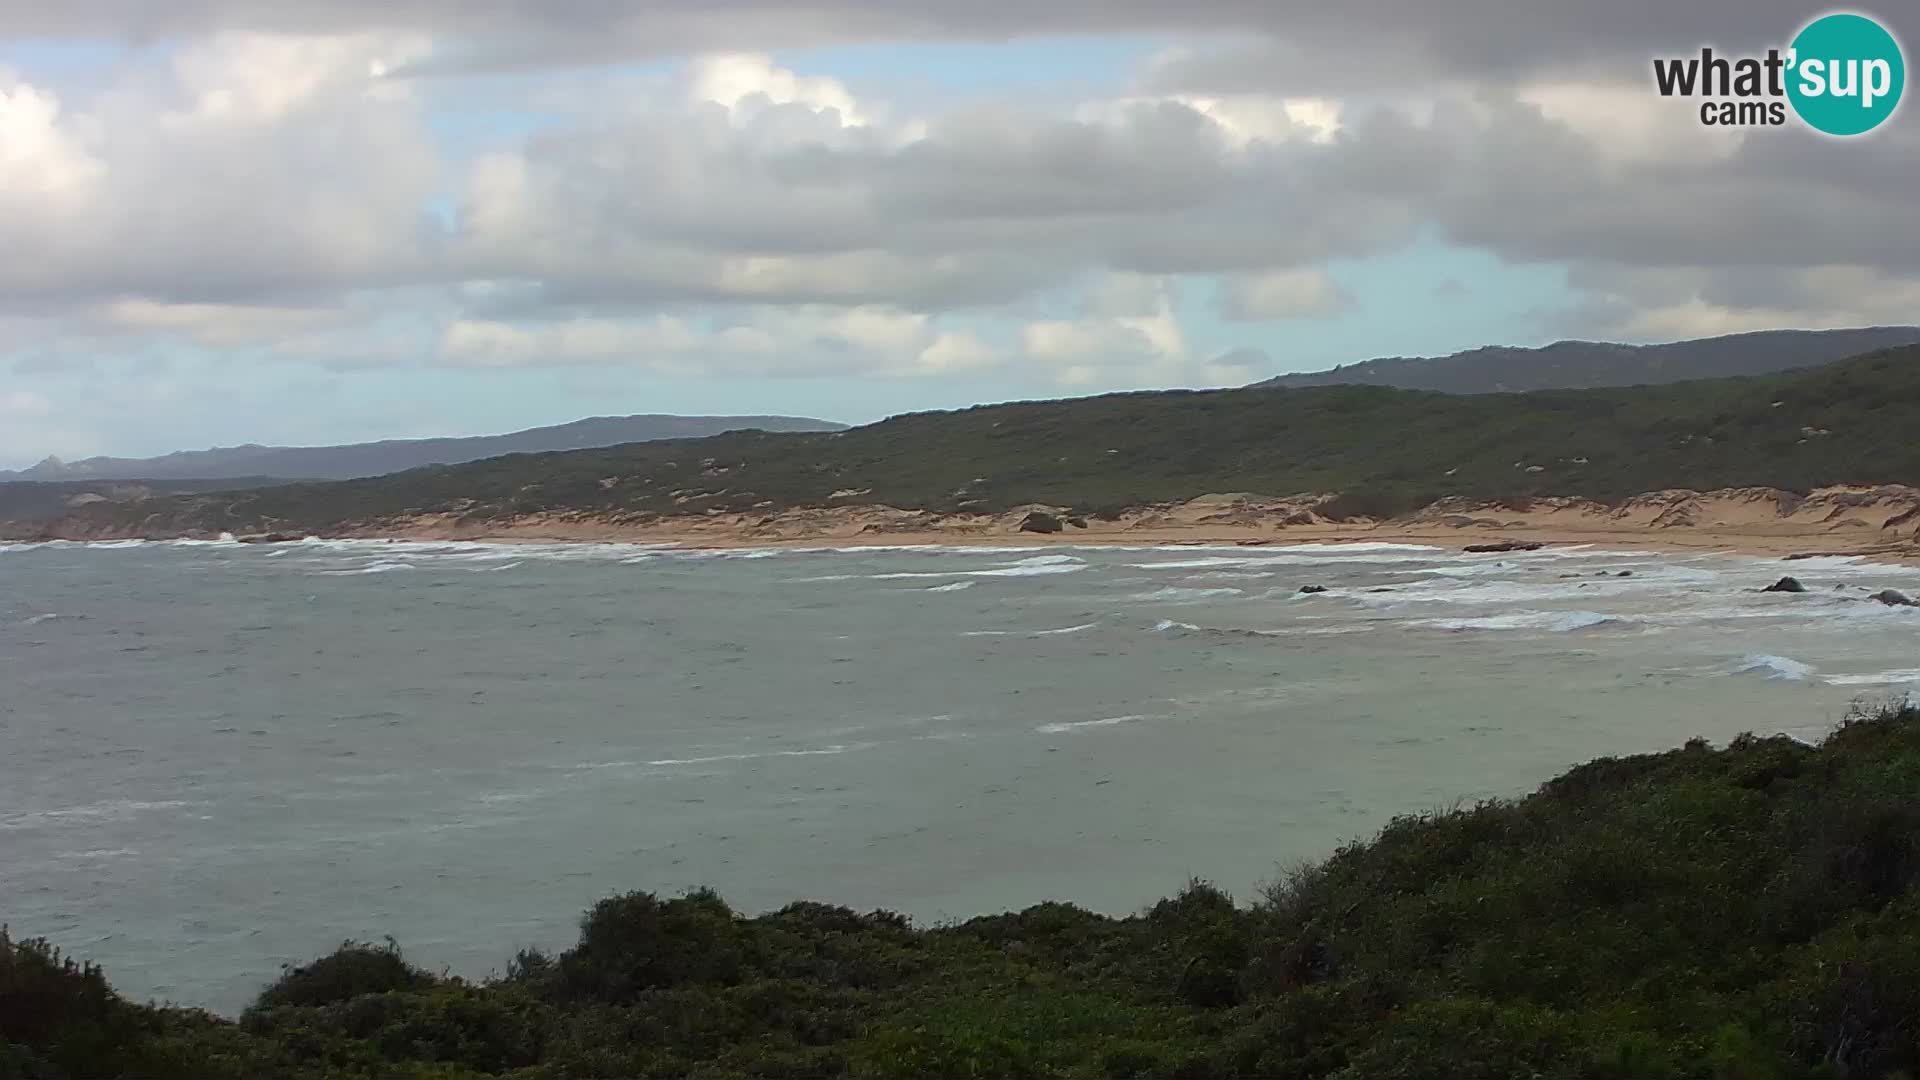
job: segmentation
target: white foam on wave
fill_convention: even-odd
[[[1256,569],[1264,567],[1349,566],[1388,565],[1426,561],[1434,557],[1430,551],[1418,549],[1395,552],[1364,552],[1349,554],[1309,554],[1290,549],[1270,553],[1246,554],[1239,548],[1240,554],[1197,557],[1125,564],[1128,568],[1155,571],[1200,570],[1227,568]]]
[[[1126,599],[1136,602],[1189,602],[1221,597],[1245,595],[1242,589],[1230,587],[1192,588],[1186,587],[1168,586],[1154,591],[1132,595]]]
[[[160,811],[184,808],[196,804],[182,800],[163,800],[149,801],[122,799],[114,799],[85,804],[24,813],[0,820],[0,830],[20,830],[49,825],[80,825],[129,819]]]
[[[793,757],[831,756],[868,748],[874,744],[868,743],[833,745],[820,748],[711,755],[687,758],[672,758],[651,760],[642,763],[651,767],[666,767],[764,759],[769,758]]]
[[[858,580],[907,580],[953,578],[989,578],[1045,576],[1078,572],[1086,569],[1085,561],[1073,556],[1056,554],[1032,557],[996,567],[929,571],[902,571],[868,574],[834,574],[791,579],[797,582],[824,582]]]
[[[1822,681],[1830,685],[1841,686],[1862,686],[1920,684],[1920,669],[1898,669],[1886,671],[1867,673],[1833,674],[1818,676]]]
[[[1553,632],[1569,632],[1624,621],[1622,616],[1593,611],[1535,611],[1529,610],[1489,616],[1414,620],[1408,625],[1455,631],[1488,630],[1498,631],[1519,630],[1539,630]]]
[[[1162,618],[1153,627],[1154,632],[1164,633],[1168,632],[1181,631],[1197,632],[1203,629],[1194,624]]]
[[[988,630],[963,632],[962,636],[973,637],[1002,636],[1053,636],[1077,633],[1093,628],[1098,625],[1097,621],[1061,628],[1029,631],[1023,630]]]
[[[1444,552],[1443,548],[1433,545],[1389,542],[1312,542],[1283,546],[1267,549],[1282,553],[1416,553]]]
[[[1771,654],[1753,653],[1742,657],[1735,668],[1735,673],[1765,672],[1768,678],[1795,681],[1803,681],[1813,674],[1814,669],[1809,665],[1789,657]]]
[[[381,561],[360,568],[319,571],[319,573],[330,576],[354,576],[416,570],[413,564],[402,562]]]
[[[1043,724],[1034,729],[1039,733],[1054,734],[1074,732],[1092,728],[1108,727],[1154,719],[1146,714],[1129,714],[1089,720]]]
[[[24,620],[20,625],[27,626],[34,626],[64,617],[58,613],[42,613],[30,617]]]
[[[962,580],[929,587],[924,591],[933,592],[950,592],[961,591],[973,587],[975,580]]]
[[[165,546],[186,548],[205,547],[217,547],[240,546],[238,541],[231,532],[221,532],[217,539],[209,540],[185,538],[162,542]]]

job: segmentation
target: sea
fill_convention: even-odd
[[[1245,900],[1284,866],[1322,857],[1402,816],[1523,794],[1577,762],[1756,732],[1816,741],[1855,708],[1920,689],[1920,612],[1864,599],[1883,587],[1920,593],[1920,571],[1837,557],[1796,562],[1569,547],[1483,555],[1413,544],[836,548],[699,551],[630,544],[502,544],[311,540],[279,545],[178,541],[0,546],[0,921],[92,961],[126,994],[235,1013],[281,970],[351,940],[394,938],[417,964],[476,978],[499,971],[520,947],[566,947],[586,906],[615,892],[713,887],[744,913],[806,899],[899,911],[928,926],[1053,900],[1127,914],[1204,877]],[[1799,595],[1758,591],[1785,572],[1807,584]]]

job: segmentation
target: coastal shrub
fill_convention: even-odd
[[[556,986],[563,995],[611,1002],[628,1001],[644,991],[693,983],[732,984],[740,980],[745,960],[742,937],[733,912],[715,892],[703,889],[664,902],[649,892],[633,892],[600,901],[583,917],[578,945],[560,955],[556,965]]]
[[[285,1006],[324,1006],[362,995],[423,988],[432,984],[434,977],[406,962],[397,944],[390,939],[380,946],[364,942],[346,941],[332,953],[304,965],[284,968],[282,976],[260,993],[254,1007],[261,1010]]]
[[[1346,491],[1323,500],[1313,507],[1314,512],[1331,521],[1348,522],[1366,519],[1387,520],[1416,510],[1433,500],[1415,492],[1369,487]]]

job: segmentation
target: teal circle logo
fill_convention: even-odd
[[[1901,99],[1905,75],[1903,54],[1895,37],[1875,20],[1858,14],[1836,12],[1812,21],[1790,43],[1787,95],[1796,113],[1811,127],[1830,136],[1854,136],[1873,130],[1892,115]]]

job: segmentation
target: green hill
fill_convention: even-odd
[[[1374,385],[1457,393],[1478,393],[1653,384],[1745,375],[1758,375],[1814,366],[1880,349],[1920,343],[1920,326],[1822,330],[1771,330],[1647,345],[1586,341],[1561,341],[1539,348],[1489,346],[1438,357],[1372,359],[1323,371],[1280,375],[1264,381],[1264,385],[1295,387],[1347,384]]]
[[[1799,491],[1834,483],[1920,483],[1920,346],[1909,346],[1793,373],[1639,387],[1463,396],[1359,386],[1147,392],[907,415],[834,434],[750,432],[568,452],[508,456],[369,479],[80,509],[73,525],[141,530],[321,531],[413,512],[455,512],[480,521],[553,510],[615,516],[765,510],[856,501],[935,510],[998,510],[1033,501],[1090,511],[1177,500],[1215,491],[1344,492],[1375,514],[1411,509],[1444,495],[1495,498],[1551,494],[1614,500],[1656,489],[1766,486]]]
[[[1395,821],[1376,838],[1290,872],[1246,906],[1200,883],[1132,918],[1108,919],[1060,902],[925,930],[892,915],[801,903],[749,919],[706,892],[666,901],[641,892],[604,900],[585,915],[577,945],[557,955],[521,952],[498,978],[474,984],[416,969],[393,947],[353,945],[281,975],[236,1024],[196,1012],[136,1005],[114,995],[101,972],[62,960],[43,944],[0,940],[0,1077],[743,1077],[1241,1076],[1383,1080],[1474,1078],[1769,1080],[1908,1077],[1920,1064],[1920,719],[1912,707],[1854,719],[1816,749],[1785,738],[1740,738],[1719,751],[1697,741],[1665,754],[1593,761],[1549,782],[1528,798]]]

